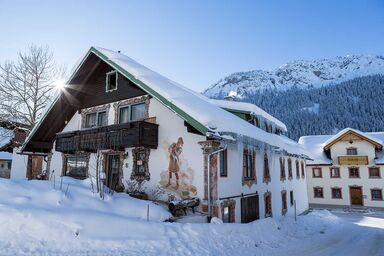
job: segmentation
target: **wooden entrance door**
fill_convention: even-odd
[[[258,195],[254,195],[256,196],[244,197],[246,198],[241,198],[241,221],[242,223],[246,223],[259,219],[259,199]]]
[[[361,187],[350,187],[350,195],[351,205],[354,205],[363,206],[363,202],[362,189]]]
[[[112,190],[115,190],[119,182],[119,178],[120,160],[120,155],[107,155],[106,164],[106,176],[105,185]]]

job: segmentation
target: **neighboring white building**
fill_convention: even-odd
[[[307,161],[307,167],[308,195],[310,206],[317,207],[332,207],[359,206],[384,208],[383,193],[384,184],[382,175],[384,162],[383,146],[384,132],[365,133],[351,128],[347,128],[334,135],[303,136],[299,139],[299,143],[303,145],[314,159],[314,161]]]
[[[129,182],[146,180],[145,189],[150,195],[154,190],[163,194],[171,194],[179,198],[198,197],[201,202],[199,209],[206,214],[211,208],[211,214],[230,222],[248,222],[263,217],[288,215],[299,214],[308,209],[304,161],[308,156],[299,144],[282,135],[286,130],[285,125],[255,105],[230,101],[213,101],[180,85],[141,65],[122,54],[105,49],[92,47],[69,79],[68,84],[30,134],[22,148],[23,153],[46,155],[48,160],[48,174],[57,176],[66,175],[78,178],[96,177],[97,165],[105,178],[105,185],[116,191],[127,191]]]

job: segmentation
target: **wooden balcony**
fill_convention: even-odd
[[[128,123],[85,129],[70,132],[56,133],[56,144],[55,149],[60,152],[67,153],[74,153],[78,151],[91,152],[97,152],[98,149],[102,149],[123,150],[129,147],[144,147],[154,149],[156,149],[158,145],[158,125],[153,123],[142,121],[136,121]]]
[[[368,156],[360,156],[354,155],[356,156],[350,155],[346,156],[338,156],[338,159],[339,165],[368,165]]]

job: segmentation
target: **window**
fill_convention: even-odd
[[[222,219],[224,223],[228,223],[235,222],[235,209],[236,201],[233,199],[228,199],[221,202],[221,207]]]
[[[227,177],[227,150],[226,150],[219,152],[220,169],[220,177]]]
[[[347,148],[347,155],[357,155],[357,148],[356,148],[350,147],[352,148]]]
[[[369,167],[369,178],[380,178],[380,168],[378,167]]]
[[[293,206],[294,204],[294,195],[292,189],[290,192],[290,205]]]
[[[325,197],[323,195],[323,188],[321,187],[314,187],[314,198],[321,198]]]
[[[131,105],[131,120],[141,120],[145,118],[145,105],[144,103],[140,103],[140,104]]]
[[[3,164],[1,164],[1,168],[4,168],[6,166]]]
[[[333,178],[340,178],[340,168],[338,167],[331,167],[330,170],[330,177]]]
[[[285,190],[284,189],[281,193],[282,199],[282,215],[286,215],[285,214],[287,211],[287,194]]]
[[[271,179],[269,165],[268,155],[265,152],[264,157],[264,176],[263,181],[267,183],[271,181]]]
[[[145,118],[145,103],[141,103],[137,104],[127,106],[121,107],[120,106],[119,115],[119,122],[120,124],[124,123],[128,123],[128,122],[137,120],[141,120]]]
[[[223,209],[223,222],[226,223],[230,223],[232,218],[231,215],[231,211],[230,206],[225,206]]]
[[[11,169],[12,163],[10,160],[7,164],[8,164],[8,169]]]
[[[341,188],[331,188],[332,196],[333,199],[341,199],[342,197],[342,192]]]
[[[65,159],[64,174],[65,176],[69,176],[74,178],[83,179],[87,177],[87,171],[88,157],[86,156],[79,156],[73,155],[75,156],[66,156]]]
[[[90,128],[98,126],[103,126],[107,125],[106,111],[101,111],[103,112],[98,112],[87,114],[86,113],[85,122],[84,128]]]
[[[133,163],[133,167],[131,175],[131,179],[144,180],[142,179],[148,180],[150,179],[150,175],[148,167],[148,163],[149,159],[150,150],[151,149],[139,147],[141,148],[136,148],[132,149]],[[178,181],[178,176],[176,176],[176,177]]]
[[[256,178],[255,173],[255,152],[252,150],[245,149],[243,152],[243,176],[245,180],[255,179]]]
[[[106,74],[106,92],[108,92],[113,91],[117,89],[118,76],[116,71],[112,71]]]
[[[265,217],[271,217],[272,215],[272,207],[271,194],[270,192],[266,192],[264,195],[265,207]]]
[[[302,178],[305,178],[305,164],[303,160],[301,163],[301,168]]]
[[[292,161],[289,157],[288,160],[288,178],[291,179],[292,179],[292,175],[293,177],[292,172]]]
[[[359,168],[357,167],[349,167],[349,177],[352,178],[357,178],[361,177],[359,175]]]
[[[321,168],[317,167],[313,168],[312,167],[313,177],[314,178],[321,178],[322,176],[322,172]]]
[[[281,176],[281,180],[285,180],[286,179],[285,166],[285,159],[282,157],[280,157],[280,171],[281,175],[279,176]]]
[[[299,161],[297,160],[295,161],[296,165],[296,178],[299,179],[300,179],[300,168]]]
[[[371,199],[374,200],[383,200],[382,191],[381,189],[371,189]]]

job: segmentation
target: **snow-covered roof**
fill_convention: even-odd
[[[277,126],[284,131],[287,131],[287,128],[285,124],[262,109],[256,105],[254,104],[243,102],[232,101],[228,100],[224,100],[210,99],[210,102],[219,107],[227,109],[240,111],[249,113],[252,115],[257,116],[261,116],[266,119],[273,123]]]
[[[365,133],[355,129],[351,128],[345,128],[333,136],[328,139],[328,140],[324,142],[324,146],[326,147],[327,146],[336,140],[341,137],[345,134],[349,132],[352,132],[360,136],[377,143],[378,144],[383,145],[383,141],[374,137],[370,136],[369,133]]]
[[[143,90],[158,100],[164,105],[173,111],[199,131],[208,136],[215,136],[227,138],[229,134],[235,134],[244,137],[248,137],[268,144],[286,151],[292,154],[296,154],[305,155],[305,151],[294,141],[288,143],[277,135],[268,133],[254,126],[230,113],[211,103],[208,98],[183,86],[140,64],[121,53],[98,47],[91,47],[85,58],[91,53],[96,55],[134,83]],[[38,125],[33,129],[21,151],[23,151],[26,145],[38,128],[42,121],[39,121]],[[69,80],[70,81],[76,72],[81,68],[82,63],[76,68],[74,73]],[[44,119],[47,113],[41,118]],[[296,146],[291,146],[293,142]]]
[[[300,138],[298,142],[307,150],[313,159],[313,162],[309,163],[314,165],[327,164],[332,164],[332,159],[328,158],[324,150],[324,147],[347,132],[350,131],[360,134],[360,135],[380,144],[383,145],[384,137],[384,132],[362,132],[355,129],[350,128],[346,128],[341,131],[335,135],[324,135],[304,136]],[[384,151],[379,151],[376,159],[375,160],[376,164],[384,164]]]
[[[0,152],[0,160],[12,160],[12,153],[1,151]]]
[[[326,141],[333,136],[331,135],[317,135],[313,136],[306,136],[300,137],[299,141],[298,141],[309,153],[310,154],[313,161],[309,162],[309,164],[319,165],[322,164],[332,164],[332,160],[327,157],[323,149],[325,140]]]

